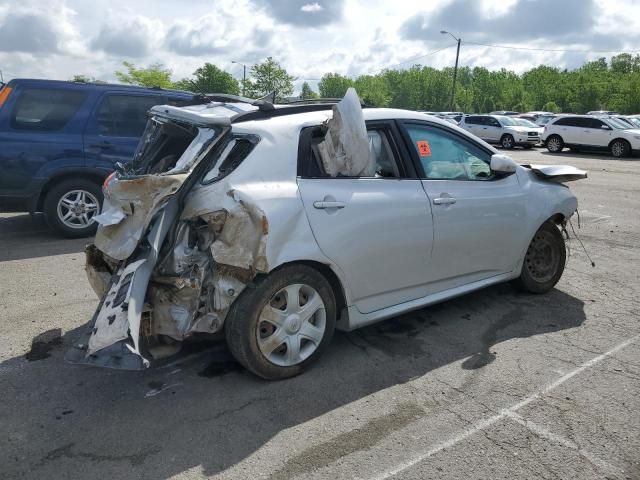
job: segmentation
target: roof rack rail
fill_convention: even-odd
[[[260,111],[270,111],[275,109],[273,103],[266,100],[267,97],[271,97],[273,94],[271,93],[263,97],[256,99],[252,99],[247,97],[229,94],[211,93],[207,93],[203,94],[198,94],[194,95],[194,100],[187,105],[195,105],[212,102],[237,103],[246,103],[258,107]]]
[[[231,118],[231,123],[236,123],[254,120],[261,120],[276,117],[303,113],[327,110],[331,110],[336,103],[315,103],[305,104],[303,103],[290,105],[284,104],[280,104],[274,109],[269,111],[261,110],[248,112],[239,114]],[[366,104],[364,107],[369,108]]]

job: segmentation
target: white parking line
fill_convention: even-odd
[[[607,478],[619,475],[624,472],[598,457],[588,451],[582,448],[572,440],[556,434],[514,412],[506,414],[509,418],[523,426],[540,437],[562,445],[575,451],[580,455],[602,471],[608,473]]]
[[[431,448],[396,466],[370,478],[373,480],[385,480],[394,476],[410,468],[432,456],[446,449],[454,446],[476,433],[489,427],[501,420],[507,418],[513,418],[517,411],[558,387],[580,373],[602,361],[619,351],[625,348],[640,338],[640,335],[636,335],[617,345],[606,352],[588,361],[552,382],[535,393],[510,407],[500,410],[497,414],[480,421],[476,423],[472,426],[449,439],[432,446]]]

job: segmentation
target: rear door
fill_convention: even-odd
[[[147,112],[153,106],[166,103],[166,98],[161,95],[138,93],[116,92],[106,92],[98,101],[92,114],[87,123],[84,136],[84,145],[88,166],[101,169],[107,172],[112,171],[116,162],[127,163],[133,158],[139,139],[143,132],[147,121]]]
[[[490,116],[485,116],[483,119],[484,126],[483,124],[484,137],[483,138],[491,142],[496,142],[500,140],[502,133],[502,126],[499,121],[495,118]]]
[[[51,87],[38,83],[30,84],[15,84],[2,108],[0,123],[0,195],[23,196],[35,194],[40,182],[52,172],[57,170],[84,166],[85,162],[82,146],[82,131],[86,117],[81,112],[90,95],[88,89],[71,84],[59,84]]]
[[[368,123],[370,145],[378,164],[375,177],[330,177],[325,175],[312,146],[311,129],[303,130],[301,138],[298,185],[308,219],[319,247],[343,272],[355,304],[359,311],[366,313],[426,296],[433,235],[430,205],[420,181],[408,169],[411,163],[405,163],[409,155],[406,149],[395,140],[396,127],[393,122]]]
[[[521,241],[515,241],[526,218],[524,196],[515,174],[506,177],[494,176],[489,167],[492,152],[452,130],[435,125],[417,122],[405,122],[404,126],[406,139],[413,149],[413,153],[423,185],[431,204],[435,232],[430,274],[434,279],[431,289],[431,294],[485,279],[512,271],[521,253]],[[426,150],[418,148],[426,143],[430,147]]]

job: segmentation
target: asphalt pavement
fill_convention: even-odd
[[[640,479],[640,159],[617,160],[605,155],[549,154],[539,149],[511,153],[518,162],[573,165],[588,170],[590,178],[569,184],[579,198],[581,223],[577,232],[596,265],[593,269],[579,243],[573,238],[567,270],[555,289],[542,297],[520,293],[506,283],[346,334],[338,333],[323,359],[304,375],[281,382],[264,382],[242,370],[230,357],[223,345],[200,342],[191,346],[178,360],[156,370],[125,372],[65,364],[62,356],[91,316],[97,300],[83,274],[85,240],[63,240],[50,233],[40,216],[0,213],[0,478],[187,479],[209,477],[236,479],[263,478],[480,479],[577,478]]]

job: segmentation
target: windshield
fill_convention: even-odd
[[[517,122],[518,125],[529,127],[533,127],[537,128],[538,126],[532,122],[526,119],[518,118],[517,119],[513,119]]]
[[[505,116],[496,116],[496,117],[503,126],[518,126],[519,124],[513,118]]]
[[[634,128],[640,128],[640,119],[636,118],[628,118],[627,120],[632,124]]]
[[[605,120],[609,125],[616,129],[628,129],[632,127],[628,124],[620,120],[613,118],[609,118]]]

